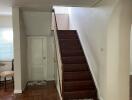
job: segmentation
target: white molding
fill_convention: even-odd
[[[58,92],[60,100],[63,100],[62,97],[60,89],[59,82],[58,78],[57,78],[56,83],[57,92]],[[56,75],[57,75],[56,77],[58,77],[58,76],[59,75],[57,70],[55,71],[57,71]],[[57,81],[58,81],[58,82],[57,83]]]
[[[57,89],[59,96],[60,100],[62,100],[62,96],[61,95],[60,90],[58,90],[58,87]]]
[[[22,90],[14,90],[14,94],[18,94],[22,93]]]

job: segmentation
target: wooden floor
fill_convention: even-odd
[[[1,84],[0,89],[0,100],[59,100],[58,93],[57,95],[57,90],[56,90],[54,82],[48,82],[48,84],[44,86],[38,86],[40,87],[36,86],[27,88],[23,93],[24,94],[16,94],[18,95],[13,94],[13,86],[10,81],[9,83],[8,81],[7,90],[8,91],[4,91],[4,88]],[[132,75],[130,78],[130,100],[132,100]]]
[[[22,93],[24,94],[16,94],[18,95],[13,94],[13,88],[11,83],[9,81],[7,87],[8,88],[7,91],[4,91],[4,87],[2,85],[0,88],[0,100],[59,100],[58,93],[57,95],[57,90],[56,90],[54,82],[48,82],[48,84],[43,86],[35,86],[29,87]]]

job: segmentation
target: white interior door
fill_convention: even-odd
[[[29,80],[46,80],[47,76],[47,39],[42,37],[29,37],[28,40],[28,46],[27,44],[28,48],[28,72]]]

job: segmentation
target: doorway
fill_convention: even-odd
[[[27,44],[28,48],[27,50],[28,58],[27,56],[28,62],[28,73],[29,81],[42,80],[47,80],[47,38],[45,37],[28,37],[28,44],[27,42],[28,46]]]

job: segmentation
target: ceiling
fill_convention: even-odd
[[[92,5],[96,3],[96,2],[100,0],[0,0],[0,15],[11,15],[12,10],[12,6],[22,7],[25,8],[35,8],[47,11],[51,10],[52,6],[54,5],[69,6],[79,6],[79,7],[83,6],[87,6],[87,7]]]

